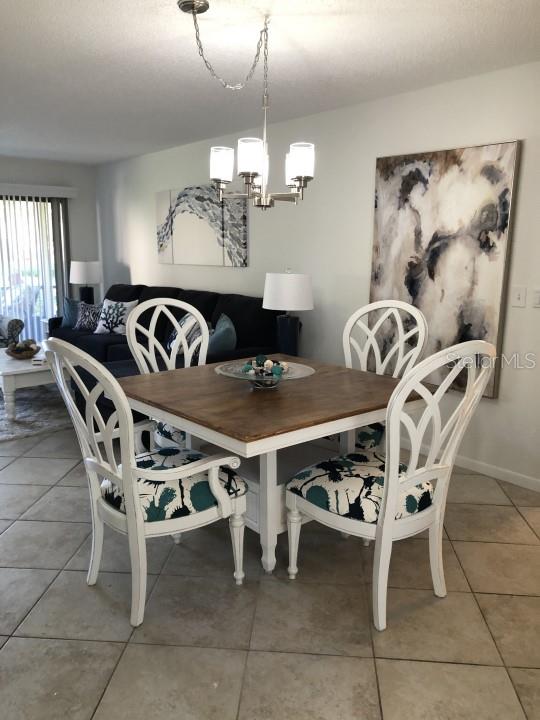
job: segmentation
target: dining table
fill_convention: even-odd
[[[242,458],[258,458],[259,471],[258,486],[248,494],[247,526],[259,533],[262,552],[262,565],[267,572],[272,572],[276,563],[276,547],[278,535],[286,530],[285,485],[278,482],[278,452],[286,448],[337,435],[341,438],[340,452],[353,452],[355,443],[355,430],[370,423],[384,421],[388,403],[398,381],[392,377],[345,367],[313,359],[274,354],[269,358],[282,362],[303,364],[315,370],[312,374],[296,379],[284,379],[273,389],[255,389],[245,380],[225,376],[215,371],[222,363],[216,363],[121,378],[120,383],[133,410],[182,430],[200,441],[212,444]]]

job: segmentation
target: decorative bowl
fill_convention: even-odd
[[[297,363],[289,363],[282,361],[276,361],[261,355],[252,360],[227,362],[215,368],[216,373],[241,380],[248,380],[254,389],[269,389],[276,388],[282,380],[298,379],[312,374],[315,370],[308,366]]]
[[[34,339],[29,339],[16,343],[10,343],[6,349],[6,354],[15,359],[22,360],[32,359],[34,356],[38,354],[41,348],[36,343]]]

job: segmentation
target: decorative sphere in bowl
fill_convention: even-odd
[[[263,355],[258,355],[255,359],[250,362],[246,362],[241,371],[246,374],[253,387],[257,389],[268,389],[277,387],[282,378],[284,373],[287,372],[288,368],[285,363],[281,363],[270,359]]]

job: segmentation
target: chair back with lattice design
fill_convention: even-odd
[[[497,350],[492,344],[479,340],[474,340],[455,345],[426,358],[407,373],[396,388],[389,402],[386,419],[386,473],[382,516],[394,519],[399,510],[398,503],[408,489],[429,481],[435,485],[433,504],[428,511],[444,512],[449,481],[459,446],[475,410],[479,403],[493,370]],[[452,386],[462,372],[466,380],[464,393],[453,390]],[[435,370],[445,373],[443,381],[437,386],[430,384],[430,378]],[[416,400],[414,409],[409,404],[412,400]],[[404,520],[412,523],[409,517]],[[407,467],[403,469],[402,461]]]
[[[141,303],[130,312],[126,325],[127,340],[140,372],[144,374],[177,368],[179,352],[183,353],[183,366],[188,367],[194,364],[205,365],[209,339],[208,326],[202,314],[194,306],[179,300],[167,298],[156,298]],[[156,330],[160,321],[166,323],[169,329],[168,337],[161,342],[157,337]],[[190,319],[182,321],[182,316],[189,313]]]
[[[343,347],[346,367],[373,371],[379,374],[388,374],[399,378],[416,363],[425,345],[427,338],[427,322],[422,312],[410,304],[396,300],[386,300],[372,303],[362,307],[353,313],[346,323],[343,334]]]
[[[134,434],[132,414],[126,397],[118,382],[106,368],[85,352],[66,342],[55,338],[51,338],[44,342],[46,358],[71,418],[77,435],[94,496],[99,497],[99,477],[108,479],[124,492],[127,511],[128,506],[134,507],[135,498],[131,470],[135,465]],[[74,383],[84,401],[84,407],[78,408],[71,390]],[[100,409],[102,398],[107,398],[109,416],[105,419]],[[115,441],[120,444],[115,447]]]

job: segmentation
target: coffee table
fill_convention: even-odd
[[[11,358],[5,351],[5,349],[0,349],[0,385],[3,395],[6,415],[8,419],[14,420],[16,416],[15,401],[15,391],[20,388],[31,387],[53,383],[54,379],[50,370],[47,364],[40,365],[33,365],[31,360],[19,360]],[[44,360],[44,355],[40,352],[36,357]]]

